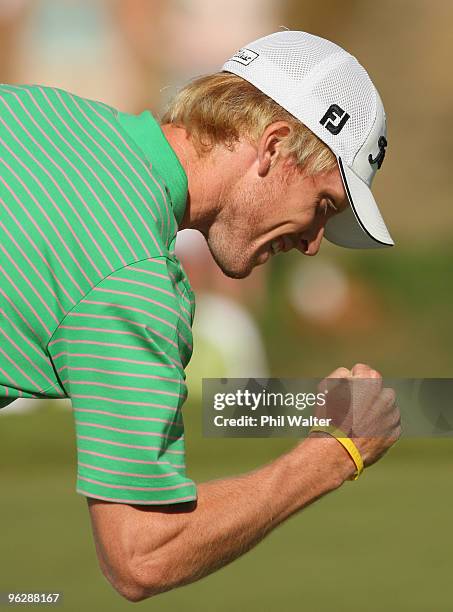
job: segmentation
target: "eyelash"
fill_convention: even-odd
[[[322,210],[323,214],[326,215],[328,211],[329,207],[330,208],[335,211],[337,211],[337,208],[330,198],[325,197],[318,201],[318,206],[324,203],[321,210]]]

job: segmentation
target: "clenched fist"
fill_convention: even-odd
[[[355,364],[351,371],[343,367],[335,370],[319,384],[319,390],[327,394],[326,406],[316,412],[319,418],[329,418],[332,426],[337,428],[353,441],[361,455],[365,466],[373,464],[398,440],[401,434],[400,414],[396,404],[395,391],[390,388],[382,388],[382,375],[366,364]],[[311,436],[321,436],[327,434],[312,433]],[[349,457],[345,451],[345,461]]]

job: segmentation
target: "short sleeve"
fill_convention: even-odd
[[[187,292],[166,257],[140,261],[116,271],[96,285],[62,320],[48,344],[48,351],[61,385],[72,403],[77,441],[77,492],[86,496],[110,501],[139,504],[168,504],[196,500],[195,482],[186,477],[182,406],[187,396],[184,369],[192,350],[191,326],[193,313]]]

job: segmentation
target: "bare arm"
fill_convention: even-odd
[[[355,467],[348,455],[333,438],[317,438],[313,436],[287,454],[259,469],[241,476],[199,484],[197,504],[184,504],[161,507],[134,506],[89,500],[89,505],[98,552],[104,572],[113,585],[128,599],[139,600],[196,580],[222,567],[251,548],[280,523],[321,496],[338,487],[354,472]]]
[[[111,503],[90,499],[89,506],[99,560],[105,575],[122,595],[132,601],[139,601],[156,594],[194,581],[222,567],[256,545],[265,535],[290,516],[339,486],[355,472],[355,466],[348,454],[334,438],[313,434],[289,452],[267,465],[245,475],[199,484],[197,503],[150,507]],[[373,463],[395,442],[399,435],[399,414],[394,405],[394,397],[383,391],[378,399],[373,398],[373,405],[380,407],[376,414],[387,425],[388,437],[380,439],[372,438],[355,440],[367,465]]]

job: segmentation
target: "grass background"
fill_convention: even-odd
[[[282,525],[255,549],[231,565],[197,583],[136,605],[161,612],[183,609],[187,611],[274,610],[347,611],[450,612],[453,606],[451,509],[453,505],[451,454],[453,450],[453,440],[403,440],[377,465],[368,470],[359,482],[349,483]],[[121,611],[132,605],[120,598],[105,581],[97,566],[85,499],[75,493],[75,450],[72,414],[60,400],[40,404],[34,413],[0,415],[1,511],[0,555],[1,559],[0,591],[62,591],[64,599],[61,609],[74,611],[83,609]],[[187,404],[185,411],[190,475],[200,481],[249,470],[283,452],[293,442],[282,439],[248,440],[202,439],[200,432],[201,415],[195,406]]]

